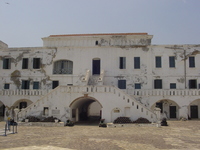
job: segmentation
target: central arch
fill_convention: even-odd
[[[102,109],[103,108],[100,102],[94,98],[93,97],[83,96],[85,97],[80,97],[71,102],[72,103],[68,106],[71,108],[71,117],[72,121],[77,122],[83,121],[86,122],[96,122],[100,120],[101,119]]]

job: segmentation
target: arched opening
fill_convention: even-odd
[[[17,108],[21,109],[25,108],[31,104],[33,102],[31,101],[26,99],[22,99],[17,101],[12,105],[14,107],[12,108]]]
[[[4,120],[5,112],[5,106],[0,100],[0,121],[3,121]]]
[[[156,106],[157,107],[161,109],[161,118],[171,119],[175,119],[179,118],[179,105],[175,102],[171,100],[166,99],[164,100],[160,100],[155,103],[151,106],[151,110],[154,110]]]
[[[193,103],[192,101],[188,107],[188,109],[189,113],[188,113],[190,118],[192,119],[196,119],[200,118],[200,99],[196,100],[193,101]]]
[[[75,100],[70,104],[71,112],[71,117],[72,121],[76,122],[87,123],[92,123],[99,122],[100,118],[101,120],[101,115],[102,105],[95,99],[91,97],[82,97]]]
[[[60,60],[55,62],[54,63],[53,74],[72,74],[73,72],[73,62],[69,60]]]

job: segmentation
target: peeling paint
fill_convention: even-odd
[[[15,71],[11,73],[10,78],[10,80],[14,82],[14,83],[17,87],[19,89],[21,84],[19,78],[20,80],[21,74],[19,70],[15,70]]]
[[[181,78],[176,80],[180,83],[184,83],[185,81],[185,79],[183,78]]]

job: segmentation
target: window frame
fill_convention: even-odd
[[[162,57],[160,56],[155,56],[155,67],[158,68],[162,68]]]
[[[119,57],[119,69],[126,69],[126,57]]]
[[[40,89],[40,82],[38,81],[33,81],[33,89],[35,90]]]
[[[195,56],[189,56],[189,68],[195,68]]]
[[[175,68],[176,64],[175,66],[175,56],[169,56],[169,67],[171,68]]]
[[[29,59],[27,58],[23,58],[22,61],[22,69],[28,69]]]
[[[126,80],[124,79],[120,80],[118,80],[118,88],[121,89],[126,89]]]
[[[41,58],[33,58],[33,69],[40,69],[41,62]]]
[[[3,61],[3,69],[11,69],[11,58],[4,58]]]
[[[154,82],[154,89],[162,89],[163,87],[162,83],[162,79],[155,79]]]
[[[10,89],[10,84],[6,83],[4,85],[4,89]]]
[[[134,87],[135,85],[135,89],[141,89],[141,83],[135,83]]]
[[[134,57],[134,69],[140,69],[140,57]]]
[[[170,89],[176,89],[176,83],[170,83]]]

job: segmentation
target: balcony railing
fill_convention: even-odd
[[[38,96],[45,95],[50,91],[48,90],[27,90],[19,89],[17,90],[0,90],[0,95],[2,96],[6,96],[10,95],[8,96],[17,95],[21,95],[34,96]]]

